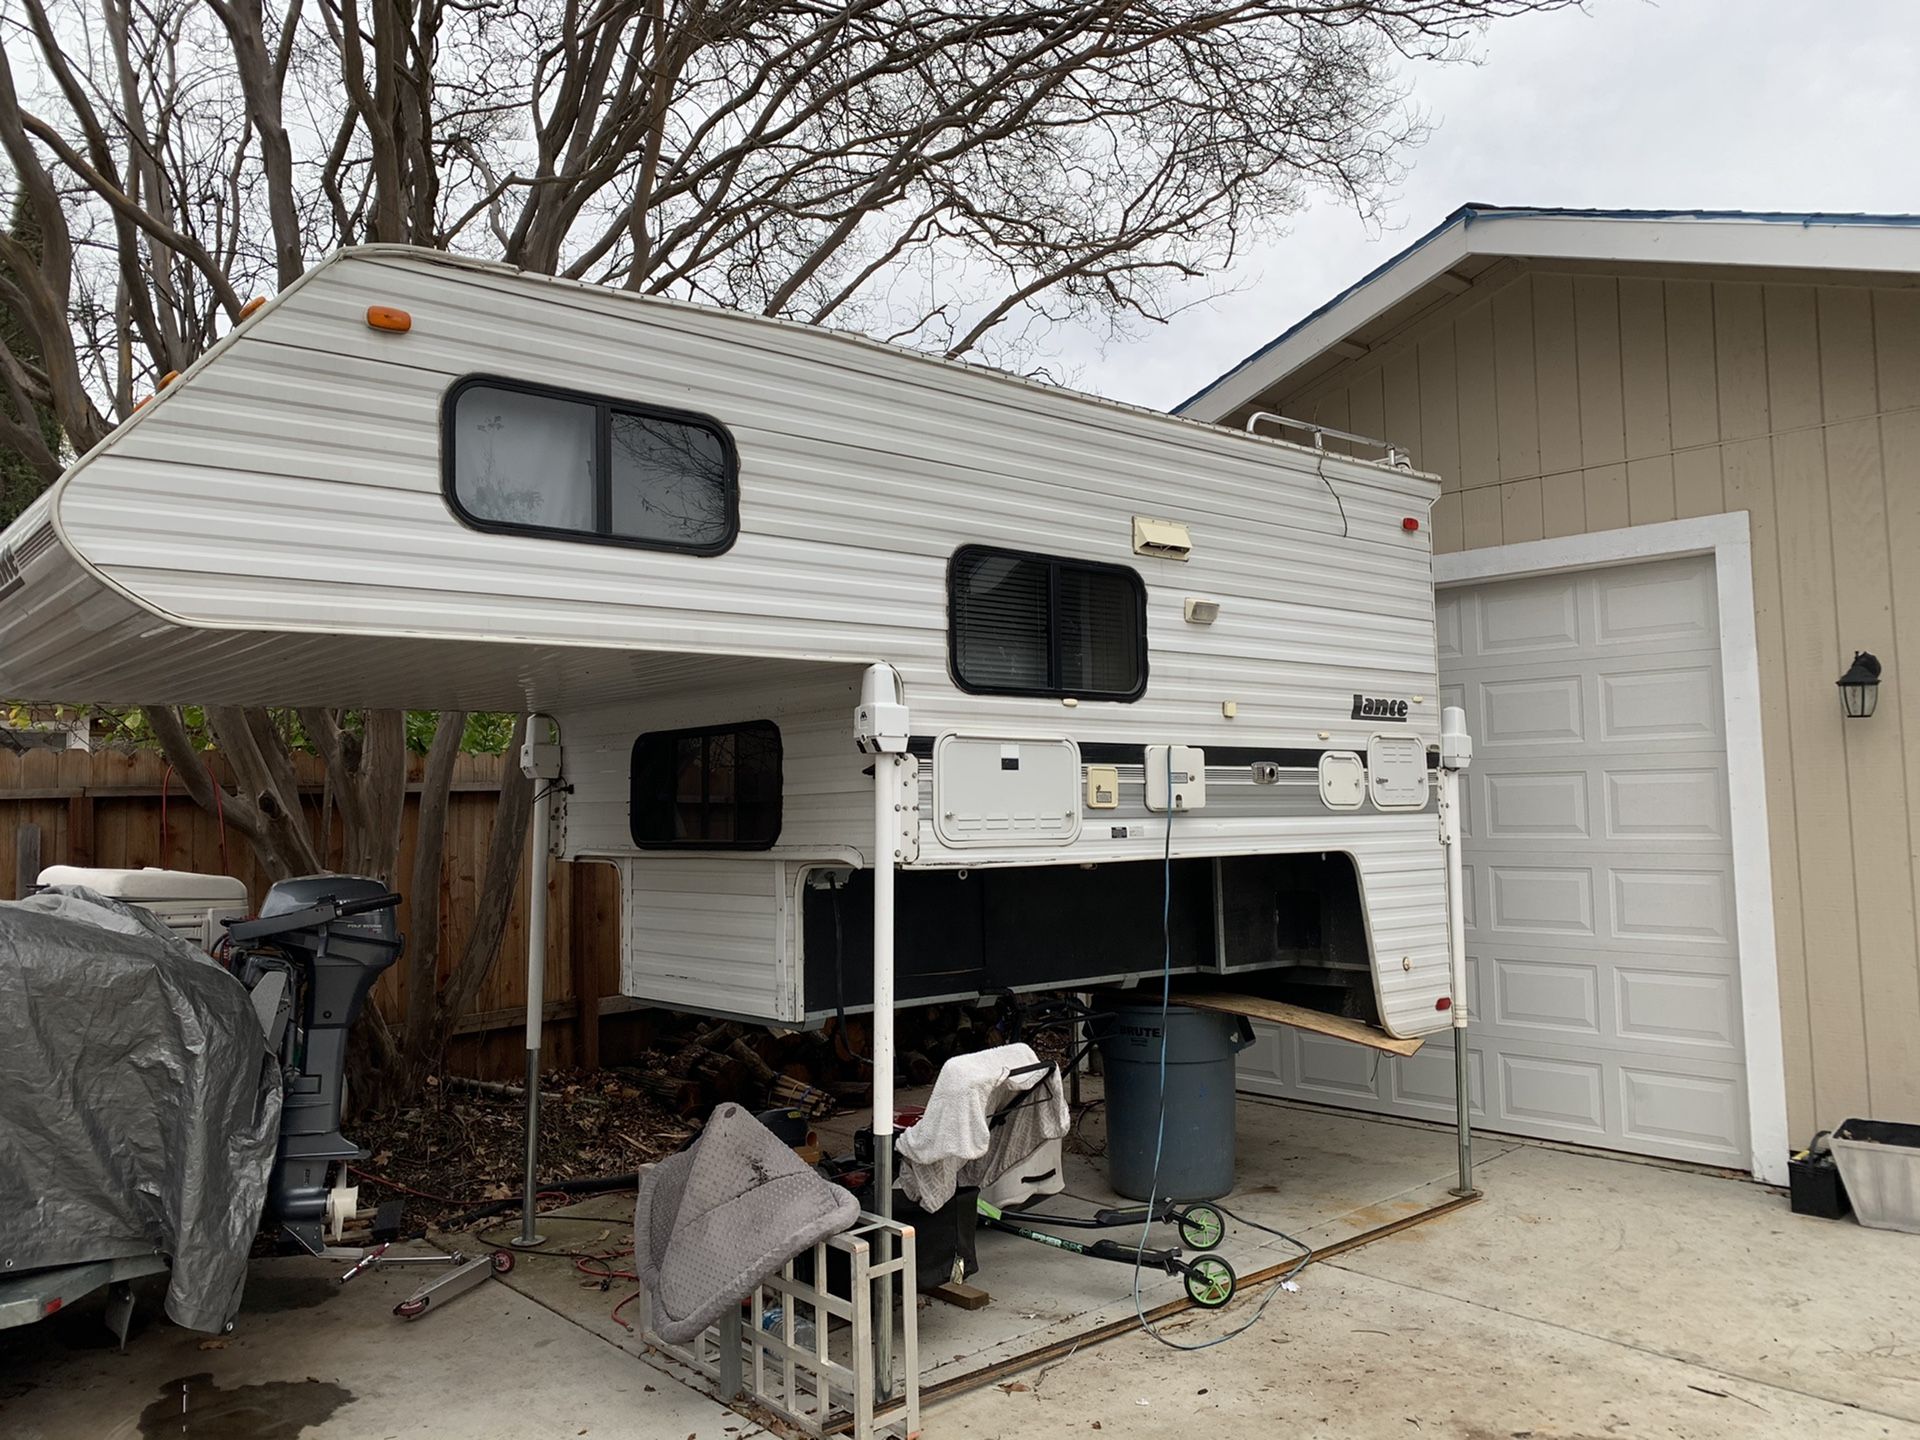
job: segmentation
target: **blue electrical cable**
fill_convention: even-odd
[[[1158,1199],[1158,1183],[1163,1153],[1166,1113],[1166,1089],[1172,961],[1171,932],[1171,855],[1174,813],[1172,771],[1172,745],[1166,747],[1167,786],[1166,791],[1167,818],[1163,856],[1163,956],[1156,1140],[1147,1209],[1133,1267],[1132,1296],[1141,1328],[1159,1343],[1179,1351],[1199,1351],[1232,1341],[1257,1324],[1274,1297],[1313,1260],[1313,1250],[1298,1239],[1257,1222],[1245,1221],[1218,1205],[1214,1207],[1233,1219],[1288,1241],[1303,1252],[1296,1265],[1275,1280],[1247,1321],[1222,1335],[1193,1344],[1170,1340],[1159,1332],[1145,1314],[1141,1290],[1141,1278],[1145,1254]]]

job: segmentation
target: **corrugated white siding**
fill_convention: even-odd
[[[770,1018],[790,1018],[793,1008],[791,971],[779,940],[785,922],[784,864],[764,857],[703,858],[653,854],[620,862],[624,882],[622,992],[670,1007]]]
[[[1400,528],[1407,513],[1424,520],[1434,482],[1063,393],[823,332],[379,251],[322,266],[139,415],[67,480],[57,505],[68,540],[113,583],[192,623],[316,638],[229,655],[195,674],[224,692],[306,688],[313,667],[347,680],[352,667],[314,633],[502,643],[469,659],[469,691],[488,673],[522,705],[617,693],[626,663],[528,665],[520,647],[587,646],[861,662],[882,657],[901,667],[925,727],[1018,722],[1019,732],[1307,744],[1323,729],[1345,737],[1351,691],[1433,695],[1428,533]],[[456,522],[440,493],[440,404],[452,380],[478,372],[504,375],[708,413],[729,427],[741,450],[742,533],[729,554],[708,558],[474,532]],[[1088,705],[1069,717],[1056,702],[961,696],[947,679],[945,566],[952,550],[971,541],[1133,563],[1149,584],[1150,691],[1137,705]],[[1130,516],[1166,515],[1189,523],[1197,544],[1191,564],[1131,556]],[[415,318],[409,335],[375,334],[362,321],[369,300],[405,305]],[[1189,593],[1223,600],[1213,627],[1187,626],[1180,607]],[[438,704],[446,668],[424,655],[414,704]],[[31,693],[45,677],[0,659],[4,688]],[[118,675],[122,690],[175,683],[172,672]]]

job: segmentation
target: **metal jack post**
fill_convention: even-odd
[[[539,1115],[539,1084],[543,1021],[550,834],[553,794],[558,784],[562,765],[561,744],[543,739],[541,728],[552,724],[550,717],[530,713],[518,761],[535,788],[530,834],[525,1089],[525,1144],[521,1232],[509,1242],[518,1249],[541,1245],[545,1239],[535,1229]]]
[[[902,852],[901,829],[912,817],[902,814],[898,766],[910,739],[909,717],[898,675],[890,665],[875,664],[866,672],[854,724],[857,748],[874,756],[873,949],[873,1121],[875,1168],[875,1211],[886,1220],[892,1217],[894,1102],[894,871]],[[876,1391],[883,1396],[892,1394],[893,1281],[883,1285],[875,1325]],[[876,1264],[891,1260],[891,1242],[886,1230],[875,1232]],[[910,1291],[902,1303],[913,1304]]]
[[[1470,1071],[1467,1032],[1468,1021],[1462,848],[1463,842],[1460,819],[1460,778],[1470,765],[1472,749],[1461,707],[1445,707],[1442,718],[1439,766],[1439,815],[1442,841],[1446,851],[1452,1031],[1455,1054],[1456,1120],[1458,1143],[1458,1183],[1451,1193],[1462,1197],[1478,1194],[1473,1183]]]

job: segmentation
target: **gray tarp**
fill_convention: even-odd
[[[76,887],[0,904],[0,1273],[160,1251],[173,1260],[165,1310],[182,1327],[218,1332],[238,1310],[250,1247],[261,1217],[278,1138],[280,1079],[245,987],[197,948],[175,936],[150,913]]]

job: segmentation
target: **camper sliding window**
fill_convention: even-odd
[[[635,742],[631,758],[630,831],[639,848],[768,849],[777,841],[782,824],[783,750],[779,728],[772,722],[762,720],[707,728],[643,733]]]
[[[499,379],[473,376],[449,390],[443,412],[443,485],[449,504],[461,521],[477,529],[712,555],[730,548],[738,532],[737,456],[729,435],[717,422],[702,416]]]
[[[1147,681],[1145,587],[1139,575],[1129,567],[969,545],[956,552],[949,565],[950,658],[956,684],[971,693],[1131,701],[1143,695]]]

